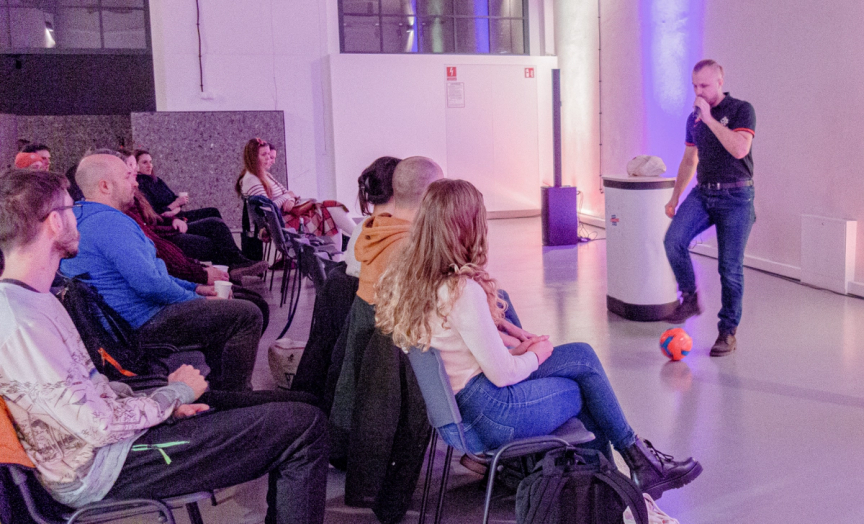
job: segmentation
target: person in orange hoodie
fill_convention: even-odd
[[[404,367],[399,364],[399,351],[388,337],[375,333],[375,285],[394,257],[408,240],[410,228],[427,186],[445,175],[439,165],[426,157],[409,157],[398,163],[392,177],[393,193],[392,210],[367,219],[355,247],[356,258],[361,264],[358,290],[341,337],[345,337],[344,358],[334,349],[331,367],[342,365],[335,373],[338,378],[330,412],[331,448],[331,464],[347,465],[345,503],[354,506],[371,506],[381,521],[399,521],[404,514],[413,491],[423,458],[423,449],[414,449],[417,442],[424,443],[429,439],[422,398],[409,399],[400,393],[400,374]],[[405,402],[416,403],[421,409],[409,410],[420,414],[410,421],[401,420],[399,405]],[[399,464],[398,470],[406,472],[399,480],[384,480],[391,461]],[[377,494],[383,485],[400,485],[401,494],[390,493],[380,501]],[[396,424],[410,426],[410,430],[396,432]],[[357,411],[364,420],[358,428],[355,407]],[[367,431],[369,425],[376,427],[375,431]],[[388,435],[393,438],[373,438],[377,436]],[[401,400],[394,403],[393,394]]]

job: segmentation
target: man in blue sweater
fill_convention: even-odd
[[[251,302],[218,299],[212,286],[199,285],[172,277],[167,272],[164,262],[157,258],[155,248],[134,220],[124,213],[134,203],[135,176],[122,160],[114,156],[97,154],[84,158],[77,169],[76,179],[86,199],[76,213],[81,238],[78,257],[62,261],[60,268],[65,275],[72,276],[89,273],[90,281],[111,307],[130,323],[140,340],[150,343],[165,343],[182,346],[203,344],[203,351],[212,371],[209,378],[215,390],[248,390],[261,332],[262,318],[260,311]]]

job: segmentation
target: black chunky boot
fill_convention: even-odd
[[[644,493],[648,493],[655,500],[659,499],[664,491],[679,488],[691,482],[701,474],[703,468],[700,463],[690,458],[683,461],[675,461],[673,457],[656,450],[650,442],[637,437],[636,442],[621,453],[630,470],[632,480]]]
[[[682,293],[681,301],[674,311],[663,320],[673,324],[679,324],[684,323],[690,317],[700,315],[703,311],[703,307],[699,304],[697,292],[691,293]]]

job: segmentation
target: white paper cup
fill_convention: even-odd
[[[211,261],[201,261],[200,263],[205,267],[209,267],[213,265]]]
[[[189,194],[188,192],[179,192],[178,195],[180,197],[187,197],[188,199]]]
[[[211,267],[213,267],[217,269],[226,273],[228,273],[229,270],[227,265],[214,265]]]
[[[216,295],[220,298],[226,299],[230,297],[232,283],[224,281],[215,281],[214,284]]]

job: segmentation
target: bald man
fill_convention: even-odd
[[[332,401],[331,424],[331,460],[340,461],[347,456],[345,503],[356,505],[375,497],[382,485],[391,486],[388,498],[392,507],[388,510],[383,509],[387,504],[375,505],[376,514],[383,520],[381,511],[404,515],[407,506],[392,501],[409,501],[424,454],[415,444],[428,441],[428,430],[423,401],[412,381],[404,378],[404,354],[392,344],[392,340],[375,329],[375,285],[405,241],[427,186],[445,175],[440,166],[429,158],[414,156],[400,161],[393,173],[393,208],[391,213],[383,213],[367,219],[355,247],[356,258],[361,264],[358,290],[342,335],[334,350],[323,404],[326,408]],[[363,449],[362,453],[348,453],[349,437],[353,443],[352,449]],[[391,462],[397,463],[400,474],[391,471]],[[397,432],[401,436],[391,450]],[[395,477],[386,481],[384,472]],[[402,495],[392,492],[402,490]]]
[[[86,199],[76,213],[81,238],[78,257],[61,262],[61,272],[70,277],[89,273],[89,283],[96,288],[108,304],[126,320],[136,332],[139,342],[172,344],[179,347],[204,345],[202,350],[211,369],[210,381],[214,389],[229,391],[251,389],[250,380],[261,331],[262,317],[257,307],[246,301],[216,299],[213,287],[192,283],[170,276],[163,261],[157,258],[154,244],[148,239],[135,221],[124,213],[134,203],[135,175],[123,161],[112,155],[98,154],[85,157],[78,166],[76,179]]]
[[[369,304],[375,305],[374,286],[387,267],[393,254],[397,252],[402,243],[407,237],[412,222],[420,205],[426,187],[434,181],[444,177],[443,171],[437,163],[426,157],[415,156],[407,158],[398,163],[392,178],[393,192],[393,212],[381,214],[367,219],[355,248],[355,255],[361,266],[357,296]]]

